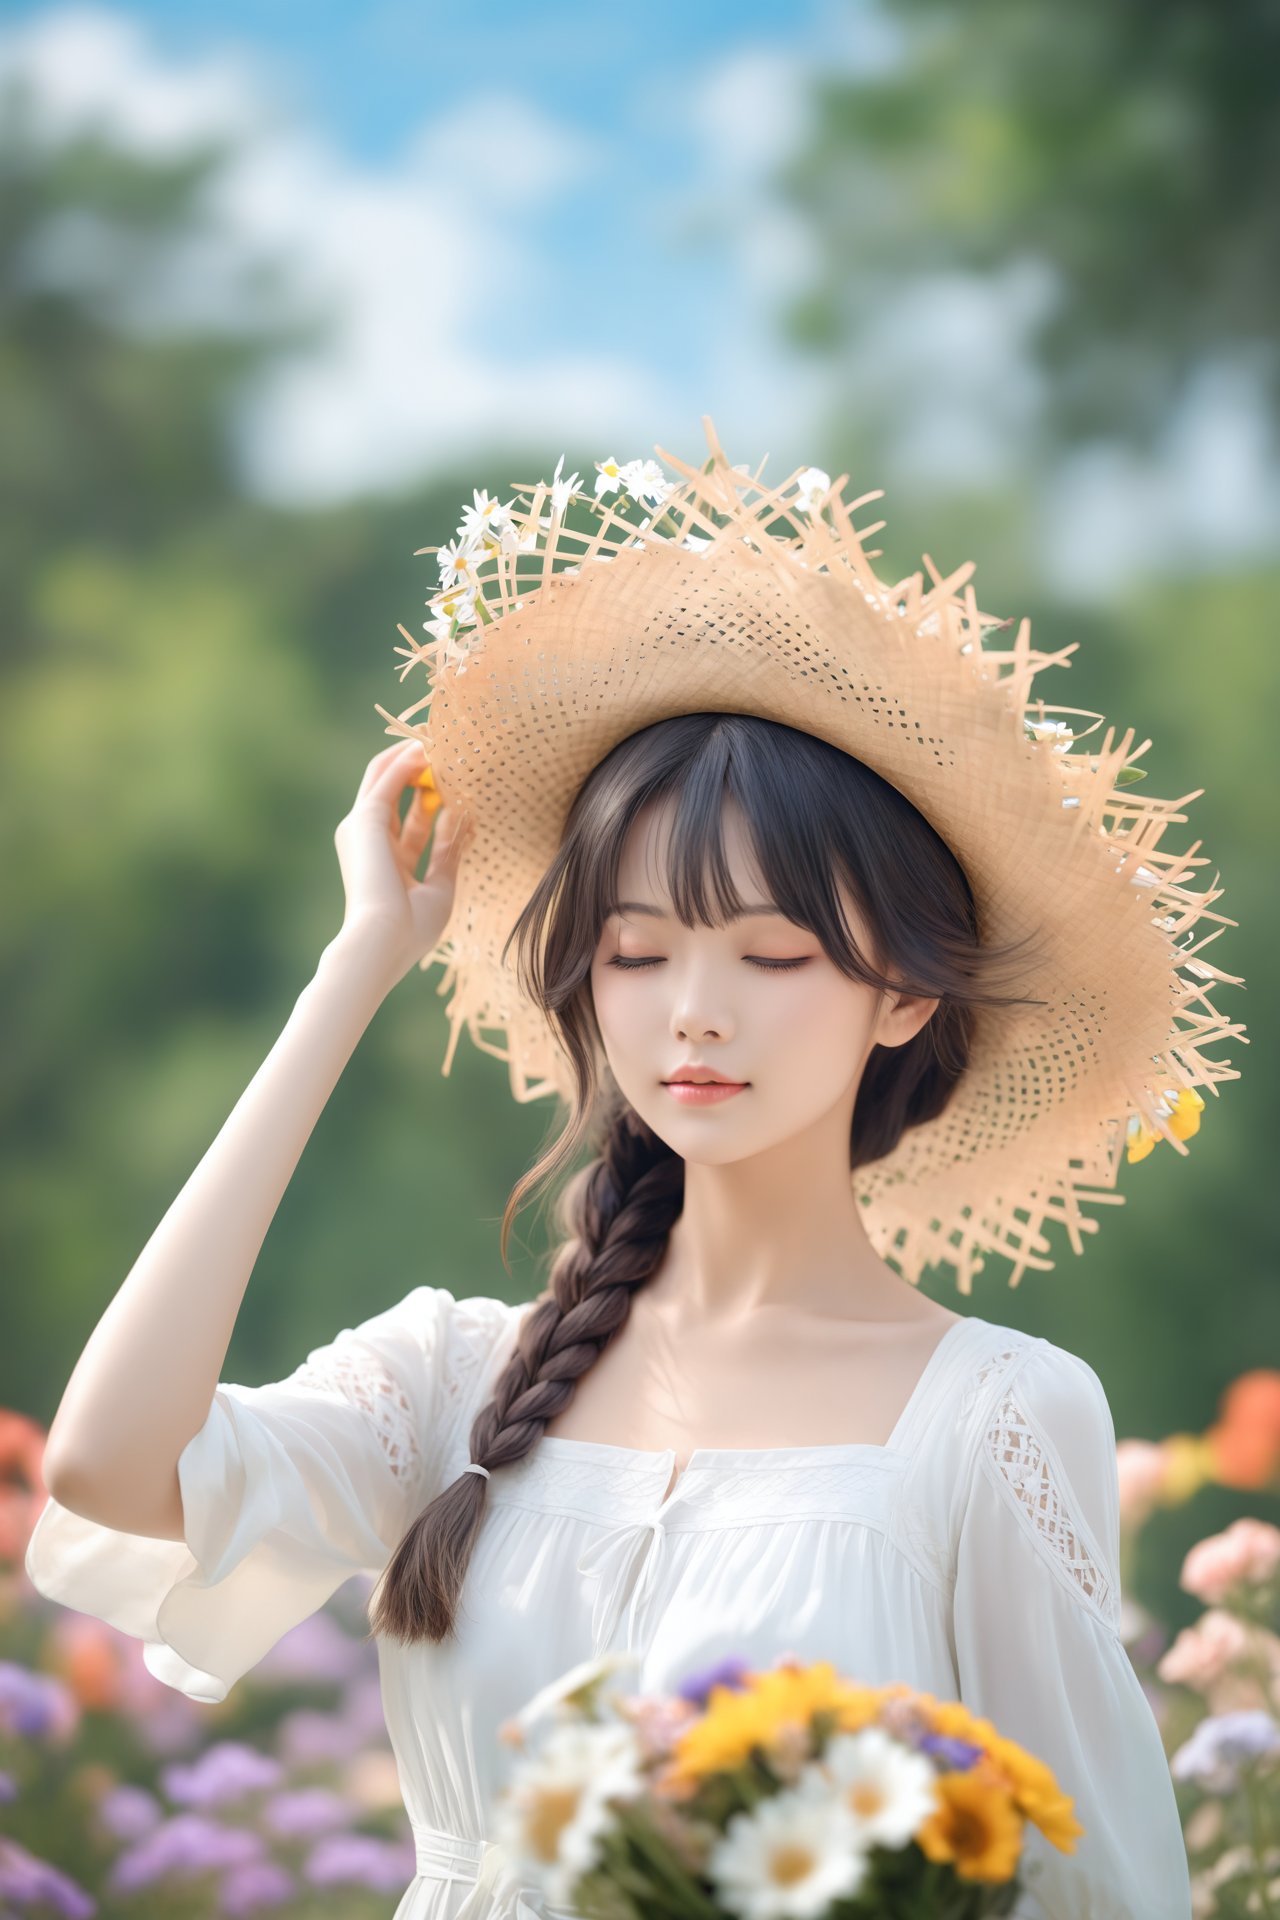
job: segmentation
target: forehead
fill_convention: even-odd
[[[634,819],[624,841],[618,864],[616,892],[618,898],[649,900],[660,903],[670,900],[666,876],[671,862],[671,837],[677,808],[673,799],[649,802]],[[753,849],[745,816],[733,798],[726,797],[720,813],[720,830],[725,860],[735,887],[745,899],[767,899],[768,890]]]

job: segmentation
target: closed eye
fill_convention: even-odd
[[[764,970],[780,971],[796,969],[808,963],[809,956],[783,961],[769,960],[746,956],[748,963]],[[641,959],[619,956],[612,956],[607,964],[626,970],[650,967],[661,963],[660,957]]]

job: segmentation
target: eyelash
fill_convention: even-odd
[[[784,971],[795,970],[807,963],[807,956],[799,959],[787,961],[767,961],[747,956],[748,963],[768,971]],[[620,956],[614,956],[606,963],[624,970],[631,970],[650,967],[661,962],[658,958],[641,960]]]

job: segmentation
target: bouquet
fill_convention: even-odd
[[[615,1669],[635,1664],[634,1655],[608,1654],[582,1664],[539,1692],[500,1732],[519,1753],[495,1808],[496,1838],[520,1876],[553,1906],[593,1920],[976,1920],[1010,1914],[1031,1876],[1020,1873],[1027,1822],[1065,1853],[1084,1830],[1048,1767],[961,1705],[900,1685],[868,1687],[844,1678],[826,1661],[806,1665],[789,1655],[763,1671],[731,1658],[686,1679],[673,1695],[626,1694],[609,1685]]]

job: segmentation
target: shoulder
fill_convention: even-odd
[[[972,1430],[983,1431],[1017,1404],[1056,1431],[1101,1423],[1114,1445],[1114,1431],[1107,1394],[1099,1374],[1083,1357],[1041,1336],[995,1322],[977,1320],[964,1371],[963,1407]]]
[[[308,1355],[307,1372],[329,1357],[369,1356],[417,1394],[457,1400],[513,1325],[518,1309],[491,1295],[458,1294],[443,1286],[419,1285],[387,1307],[344,1329],[328,1347]]]
[[[982,1473],[1011,1487],[1033,1467],[1057,1486],[1072,1485],[1090,1505],[1109,1508],[1117,1475],[1115,1426],[1106,1390],[1098,1372],[1081,1356],[1045,1338],[985,1321],[985,1336],[977,1330],[964,1367],[957,1418],[957,1494],[972,1488],[975,1475]]]
[[[1082,1582],[1106,1613],[1113,1613],[1117,1599],[1112,1572],[1118,1557],[1119,1502],[1115,1426],[1101,1376],[1083,1357],[1046,1339],[1005,1328],[996,1328],[981,1386],[969,1396],[961,1481],[961,1507],[993,1497],[1058,1560],[1072,1583]]]

